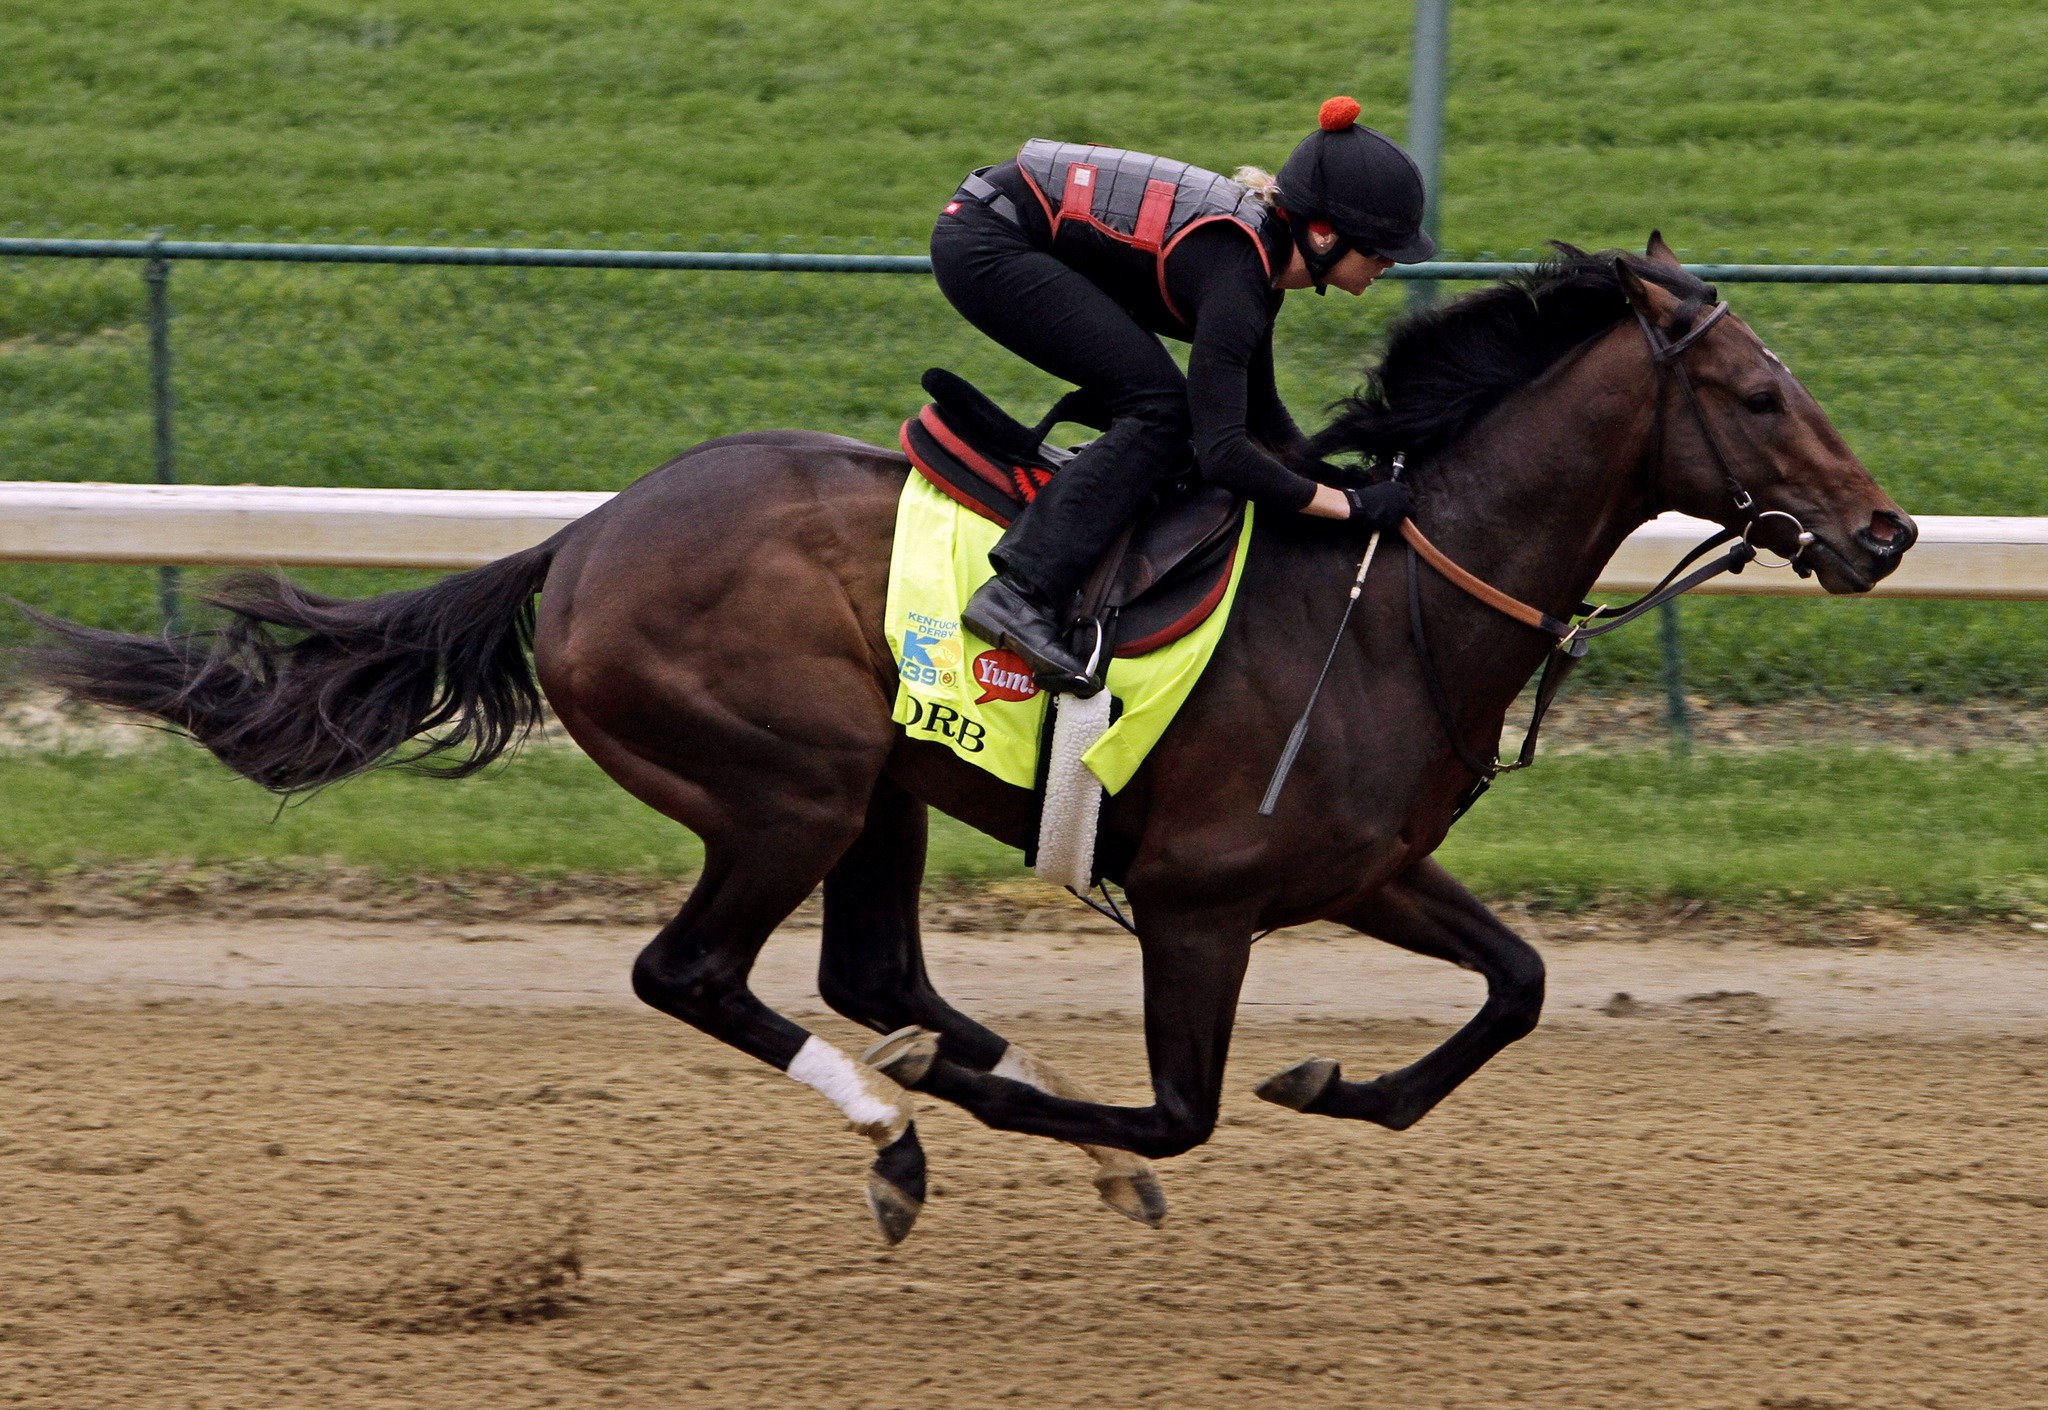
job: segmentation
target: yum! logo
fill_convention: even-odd
[[[995,700],[1018,702],[1033,698],[1038,692],[1028,664],[1018,655],[1008,650],[992,649],[979,654],[972,663],[972,676],[982,692],[973,703],[980,705]]]

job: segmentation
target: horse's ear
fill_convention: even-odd
[[[1681,268],[1680,261],[1661,235],[1661,230],[1653,230],[1648,239],[1645,253],[1648,258],[1675,268]]]
[[[1637,313],[1654,323],[1657,319],[1647,284],[1630,265],[1628,257],[1618,255],[1613,260],[1612,265],[1622,290]]]

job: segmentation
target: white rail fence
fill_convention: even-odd
[[[0,561],[215,566],[469,568],[534,544],[611,498],[606,493],[0,482]],[[2048,601],[2048,518],[1923,516],[1919,544],[1874,597]],[[1635,532],[1617,553],[1599,580],[1598,591],[1611,594],[1639,592],[1651,587],[1688,547],[1712,531],[1712,525],[1668,514]],[[1709,583],[1703,593],[1818,596],[1820,589],[1790,572],[1754,569]]]

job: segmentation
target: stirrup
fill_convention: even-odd
[[[1079,699],[1089,699],[1106,687],[1106,654],[1107,630],[1101,617],[1093,617],[1081,624],[1093,629],[1093,645],[1081,672],[1049,671],[1034,674],[1034,683],[1046,691],[1073,695]]]

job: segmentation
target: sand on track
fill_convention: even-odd
[[[1255,1080],[1313,1051],[1341,1057],[1353,1076],[1411,1061],[1477,1001],[1471,977],[1330,932],[1274,936],[1257,956],[1216,1139],[1162,1168],[1173,1210],[1164,1230],[1144,1230],[1097,1207],[1081,1157],[1052,1143],[987,1131],[951,1107],[920,1104],[935,1194],[909,1243],[880,1249],[859,1202],[866,1149],[813,1094],[631,1001],[625,967],[645,931],[598,927],[218,920],[0,927],[0,1404],[71,1406],[1188,1406],[2040,1406],[2048,1380],[2048,946],[2022,937],[1890,934],[1869,948],[1801,949],[1757,940],[1579,939],[1566,921],[1544,923],[1553,984],[1546,1022],[1408,1134],[1297,1115],[1253,1100]],[[932,935],[932,970],[958,1001],[1121,1101],[1144,1099],[1133,947],[1099,932]],[[770,945],[761,990],[846,1046],[861,1035],[824,1012],[806,978],[815,937],[799,924]]]

